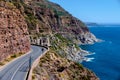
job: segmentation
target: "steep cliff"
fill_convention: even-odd
[[[12,54],[16,54],[20,52],[23,52],[24,53],[30,50],[30,45],[28,32],[27,25],[24,18],[21,14],[19,10],[11,3],[2,1],[0,1],[0,61],[6,58],[7,57]]]
[[[87,28],[85,24],[76,18],[74,17],[62,8],[57,4],[50,2],[47,0],[25,0],[25,2],[21,1],[23,0],[17,0],[19,1],[12,0],[12,2],[20,11],[22,15],[24,15],[25,18],[28,25],[30,36],[31,42],[32,44],[36,44],[41,45],[40,42],[40,38],[44,36],[44,37],[48,37],[50,41],[49,41],[51,45],[50,45],[51,47],[50,48],[56,51],[61,55],[65,55],[68,59],[78,61],[76,60],[81,60],[82,56],[81,54],[84,53],[82,54],[86,53],[86,52],[78,48],[77,44],[91,44],[99,40],[95,37],[92,33],[90,33],[88,28]],[[65,40],[62,40],[63,39]]]
[[[74,42],[78,43],[79,44],[91,44],[97,41],[97,40],[93,34],[89,32],[89,31],[85,24],[83,23],[78,19],[74,17],[62,8],[57,4],[50,2],[46,0],[32,0],[28,2],[26,2],[28,3],[24,5],[24,12],[26,15],[25,14],[26,19],[29,24],[29,29],[31,30],[30,33],[32,34],[37,33],[35,34],[43,33],[54,34],[58,33],[67,38],[68,38]]]
[[[62,8],[57,4],[50,2],[47,0],[26,0],[26,2],[17,2],[13,0],[14,5],[19,9],[24,16],[29,27],[29,32],[31,36],[31,42],[32,44],[36,44],[40,45],[40,38],[41,36],[48,37],[50,41],[50,48],[56,51],[63,56],[69,58],[67,59],[78,61],[76,60],[81,60],[82,56],[81,54],[87,53],[86,52],[78,48],[77,44],[91,44],[99,40],[95,37],[92,33],[90,33],[88,28],[87,28],[85,24],[78,19],[74,17]]]

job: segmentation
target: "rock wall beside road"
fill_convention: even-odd
[[[27,25],[24,18],[21,14],[19,10],[17,9],[16,8],[12,3],[0,1],[0,61],[4,59],[9,56],[9,55],[14,54],[21,52],[25,53],[26,52],[30,50],[30,46],[29,37]]]

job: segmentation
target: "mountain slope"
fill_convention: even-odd
[[[34,69],[32,78],[34,79],[32,80],[98,80],[98,79],[94,73],[87,69],[82,66],[81,64],[73,62],[64,58],[58,57],[60,56],[53,51],[48,51],[50,52],[46,53],[46,55],[41,58],[38,66]]]
[[[98,80],[98,79],[95,74],[91,71],[83,67],[79,64],[75,63],[83,60],[85,54],[89,54],[87,52],[79,48],[78,44],[91,44],[99,40],[91,33],[89,31],[85,24],[78,19],[74,17],[62,8],[57,4],[50,2],[47,0],[9,0],[6,2],[2,2],[5,3],[11,4],[9,6],[1,5],[2,7],[4,6],[6,7],[3,8],[8,9],[14,6],[16,8],[12,8],[13,10],[11,15],[14,16],[12,20],[12,17],[10,22],[12,22],[14,19],[15,21],[13,24],[17,25],[10,31],[14,31],[12,36],[7,40],[14,41],[14,44],[8,43],[8,45],[15,46],[11,49],[12,51],[17,50],[21,50],[25,49],[26,51],[29,50],[30,45],[28,36],[28,32],[29,32],[31,43],[32,44],[48,47],[51,50],[44,56],[43,56],[38,65],[33,72],[35,71],[34,76],[32,76],[36,79],[50,79],[51,76],[53,80],[54,79],[61,80],[61,79],[70,80],[75,78],[77,80],[81,80],[79,79],[86,80]],[[14,37],[13,35],[15,35],[17,36],[15,40],[11,40],[11,38],[13,39]],[[21,46],[17,45],[16,47],[16,42],[17,44],[18,42]],[[22,38],[23,42],[19,42]],[[16,15],[16,11],[17,9],[18,13]],[[17,21],[16,22],[16,17],[19,20]],[[48,43],[44,45],[42,45],[44,43]],[[28,26],[28,31],[27,28],[27,24]],[[42,67],[42,71],[41,69],[40,67]],[[2,44],[6,45],[5,43]],[[66,75],[67,77],[63,76]],[[8,12],[3,13],[4,14]],[[7,30],[7,28],[4,29]],[[15,34],[20,34],[18,35]],[[4,49],[7,50],[9,49]]]
[[[39,64],[35,69],[33,72],[33,78],[37,79],[48,80],[52,78],[52,79],[59,80],[63,79],[68,80],[74,80],[72,79],[81,80],[98,80],[98,79],[94,73],[85,68],[80,66],[77,64],[75,63],[78,61],[82,61],[82,58],[83,60],[85,54],[89,54],[87,52],[79,48],[77,44],[91,44],[97,41],[98,41],[95,36],[91,33],[89,31],[87,27],[81,21],[74,17],[58,5],[54,3],[52,3],[46,0],[36,0],[27,2],[26,3],[24,6],[26,10],[24,15],[25,15],[28,25],[29,23],[29,28],[31,36],[31,41],[39,41],[39,40],[41,36],[48,37],[50,41],[50,47],[49,45],[50,50],[54,51],[56,52],[49,52],[41,59],[40,60]],[[64,69],[60,72],[57,70],[62,69]],[[71,61],[67,61],[68,58]],[[75,62],[71,62],[73,61],[77,61]],[[56,55],[57,52],[57,57]],[[27,5],[27,9],[26,7]]]
[[[36,30],[37,33],[46,33],[46,30],[48,34],[51,33],[60,33],[62,35],[66,36],[68,38],[72,38],[74,39],[70,39],[80,44],[90,44],[96,42],[97,40],[94,35],[90,33],[88,29],[85,25],[85,24],[81,22],[81,21],[74,17],[58,5],[54,3],[52,3],[46,0],[33,0],[35,1],[31,1],[26,4],[28,6],[29,6],[27,10],[24,12],[27,13],[27,14],[28,19],[29,18],[31,18],[31,17],[28,13],[30,14],[34,14],[34,16],[32,16],[33,19],[35,16],[35,20],[34,21],[32,20],[33,21],[28,20],[28,23],[31,23],[31,28],[35,28],[32,30]],[[71,36],[66,35],[69,33]],[[35,25],[32,25],[33,24]]]

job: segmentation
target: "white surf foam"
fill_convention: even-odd
[[[98,43],[106,42],[104,41],[106,40],[99,39],[98,38]]]
[[[88,56],[89,55],[93,55],[97,53],[93,52],[89,52]]]
[[[93,58],[85,58],[84,61],[88,62],[92,62],[95,58],[91,57]]]

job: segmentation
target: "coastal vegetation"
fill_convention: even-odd
[[[81,64],[73,62],[72,61],[65,58],[61,58],[56,52],[50,50],[50,51],[46,53],[46,55],[41,58],[39,64],[33,71],[32,79],[34,80],[39,79],[44,80],[48,80],[53,79],[58,80],[62,79],[67,80],[98,80],[96,79],[98,78],[94,77],[94,73],[93,73],[87,69],[84,68]]]

